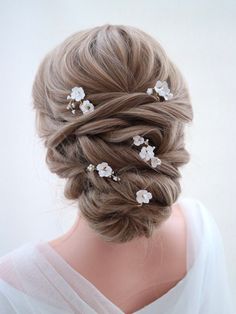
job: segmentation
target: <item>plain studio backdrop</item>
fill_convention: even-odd
[[[1,164],[0,188],[1,194],[0,219],[0,256],[31,240],[50,239],[57,236],[67,230],[73,221],[77,205],[65,200],[63,196],[64,181],[48,171],[45,162],[45,150],[35,131],[35,114],[32,108],[31,87],[39,63],[46,53],[65,38],[74,32],[106,23],[131,25],[140,28],[154,36],[162,45],[171,59],[177,64],[188,82],[194,113],[194,122],[186,129],[187,133],[186,143],[191,155],[191,161],[182,170],[182,196],[197,198],[210,210],[220,229],[224,242],[227,265],[233,296],[236,296],[236,227],[235,187],[236,183],[236,151],[235,147],[236,137],[235,81],[236,63],[236,1],[188,1],[121,0],[77,1],[68,0],[54,1],[14,1],[1,1],[0,12],[1,56],[0,60],[1,74],[0,78],[1,100],[0,112],[1,120]]]

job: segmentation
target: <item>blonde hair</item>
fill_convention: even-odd
[[[71,35],[46,55],[40,64],[32,87],[33,104],[36,114],[36,128],[47,149],[46,162],[51,172],[56,173],[59,177],[67,179],[64,191],[65,197],[71,200],[78,200],[80,212],[94,230],[107,241],[119,243],[129,241],[136,237],[144,236],[148,238],[152,235],[154,229],[170,216],[172,204],[176,202],[181,191],[179,167],[187,163],[190,158],[184,142],[184,124],[192,121],[193,113],[186,84],[178,68],[174,65],[158,42],[152,37],[141,30],[130,26],[105,24],[100,26],[80,31]],[[77,113],[73,115],[66,107],[68,103],[67,96],[75,85],[83,87],[87,99],[94,104],[95,110],[88,114]],[[139,147],[132,146],[132,138],[135,134],[149,138],[149,144],[156,146],[155,153],[162,161],[161,167],[154,169],[138,155]],[[146,93],[147,88],[154,87],[157,80],[166,80],[173,95],[171,100],[160,102],[153,96]],[[121,178],[121,182],[116,182],[109,178],[100,177],[97,172],[87,172],[86,167],[91,163],[95,165],[105,160]],[[136,200],[136,192],[140,189],[147,189],[153,196],[150,202],[141,206]]]

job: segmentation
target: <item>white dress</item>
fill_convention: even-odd
[[[46,241],[41,240],[35,243],[30,242],[12,251],[0,259],[0,314],[11,314],[15,313],[24,314],[32,313],[39,314],[62,314],[79,313],[92,314],[96,313],[103,314],[123,314],[125,313],[103,295],[95,286],[79,273],[72,268]],[[179,199],[187,224],[187,261],[188,271],[184,278],[180,281],[164,295],[136,312],[138,314],[152,313],[163,314],[233,314],[231,293],[229,287],[222,239],[216,224],[206,207],[198,200],[190,198]]]

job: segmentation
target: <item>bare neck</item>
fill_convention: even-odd
[[[157,238],[160,237],[169,232],[169,230],[173,228],[174,219],[178,216],[177,207],[179,206],[175,203],[172,207],[172,214],[160,228],[155,230],[153,236],[148,239],[144,237],[137,238],[125,243],[119,244],[106,242],[90,227],[85,219],[80,215],[78,215],[74,224],[66,233],[59,237],[50,241],[49,244],[71,265],[76,269],[79,270],[78,264],[81,264],[83,260],[93,260],[93,257],[97,262],[100,256],[102,261],[105,257],[107,262],[117,260],[115,261],[120,261],[125,258],[127,264],[127,260],[138,260],[144,256],[145,252],[149,248],[155,243],[156,248],[158,244]]]

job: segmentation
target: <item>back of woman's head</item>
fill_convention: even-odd
[[[101,26],[74,33],[46,55],[40,65],[35,78],[32,91],[34,108],[36,109],[36,125],[39,136],[43,139],[47,150],[46,161],[49,169],[60,177],[67,179],[64,192],[65,197],[72,200],[78,200],[80,211],[91,227],[107,241],[118,242],[125,242],[140,236],[150,237],[154,229],[170,216],[172,204],[176,202],[181,191],[179,167],[187,163],[190,158],[184,144],[184,125],[192,120],[193,114],[187,87],[182,75],[156,40],[139,29],[129,26],[105,24]],[[75,85],[84,89],[87,98],[94,106],[94,111],[87,114],[77,111],[74,115],[67,109],[68,101],[67,97]],[[154,169],[151,164],[139,157],[139,147],[132,145],[135,134],[149,139],[149,144],[156,147],[155,154],[161,159],[161,165]],[[173,95],[172,99],[160,102],[155,96],[146,93],[147,88],[154,87],[157,80],[166,81]],[[96,171],[85,171],[89,164],[97,165],[103,161],[107,162],[122,180],[118,182],[106,177],[100,177]],[[136,192],[141,189],[146,189],[152,193],[152,200],[141,206],[136,199]]]

